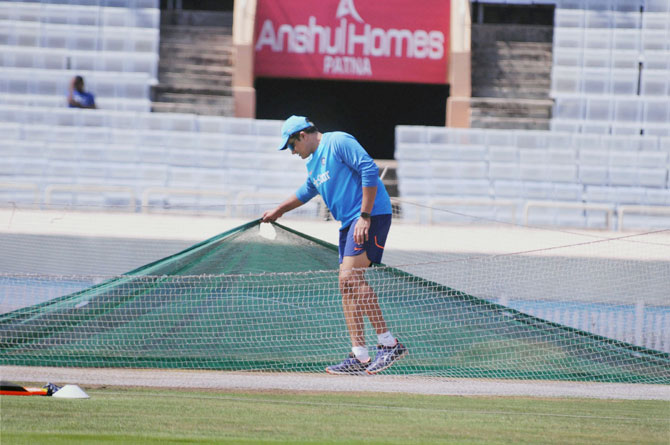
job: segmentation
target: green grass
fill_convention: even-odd
[[[360,443],[559,444],[670,444],[670,402],[581,399],[554,399],[507,397],[462,397],[367,393],[237,392],[123,388],[84,388],[92,398],[87,400],[69,400],[46,397],[0,397],[1,444],[65,444],[88,443],[102,444],[257,443]]]

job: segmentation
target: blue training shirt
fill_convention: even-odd
[[[72,94],[73,100],[81,105],[87,107],[92,107],[95,103],[95,99],[93,94],[89,92],[81,92],[74,90]],[[70,104],[69,107],[77,107]]]
[[[342,228],[348,227],[356,219],[360,216],[362,201],[362,187],[378,187],[371,215],[392,214],[391,200],[378,174],[378,168],[374,161],[356,139],[350,134],[343,132],[329,132],[323,134],[319,145],[306,163],[308,174],[306,181],[296,192],[296,197],[304,204],[316,195],[320,194],[334,218],[342,223]]]

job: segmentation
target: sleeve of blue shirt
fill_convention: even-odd
[[[296,196],[302,203],[306,203],[311,199],[319,193],[316,188],[311,181],[309,177],[308,177],[301,187],[296,191]]]
[[[361,178],[361,183],[363,187],[376,187],[378,184],[378,179],[379,171],[377,165],[357,140],[352,136],[345,133],[341,133],[342,137],[337,142],[342,142],[334,145],[333,150],[336,156],[347,166],[357,172]]]

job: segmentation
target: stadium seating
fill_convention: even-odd
[[[44,2],[0,2],[0,85],[1,96],[12,95],[12,103],[23,103],[31,105],[34,100],[41,104],[64,106],[70,79],[76,75],[84,76],[87,89],[95,94],[99,108],[150,111],[150,86],[157,83],[160,13],[158,0],[64,0]],[[31,96],[22,102],[17,95]],[[131,99],[134,104],[123,99]]]
[[[52,108],[55,107],[63,107],[66,103],[66,99],[64,96],[24,94],[4,93],[0,93],[0,105],[13,105]],[[150,100],[145,98],[135,99],[137,98],[116,98],[104,97],[102,98],[96,98],[96,102],[97,106],[104,110],[131,111],[142,111],[146,112],[150,110],[151,104]]]
[[[0,198],[24,204],[48,205],[68,203],[75,205],[108,205],[140,210],[136,205],[143,203],[145,211],[168,211],[181,210],[223,213],[238,216],[258,216],[270,206],[284,199],[296,190],[305,179],[304,163],[297,158],[276,150],[279,139],[281,121],[260,120],[168,113],[126,112],[110,110],[91,110],[8,105],[0,103],[0,130],[5,137],[0,142],[0,154],[6,161],[0,170]],[[295,215],[319,216],[321,209],[320,200],[315,200],[297,211]]]
[[[396,151],[398,184],[401,200],[428,206],[448,209],[451,213],[422,212],[408,205],[408,218],[427,222],[448,221],[466,223],[473,217],[545,225],[566,225],[580,227],[614,228],[617,223],[614,218],[622,205],[636,206],[642,215],[625,219],[625,228],[640,227],[667,227],[670,222],[670,211],[658,212],[656,207],[670,207],[670,137],[630,135],[603,135],[537,131],[469,129],[411,126],[398,126],[396,130]],[[654,207],[650,214],[646,214],[640,206]],[[475,205],[481,209],[479,213],[472,209]]]
[[[557,0],[555,9],[552,81],[551,96],[555,99],[554,112],[550,126],[553,131],[573,131],[586,133],[670,136],[670,119],[666,105],[670,100],[670,3],[666,0]]]

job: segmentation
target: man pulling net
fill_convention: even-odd
[[[282,142],[278,150],[289,149],[306,161],[308,176],[304,184],[291,196],[274,209],[266,211],[262,218],[262,222],[273,222],[285,213],[303,205],[319,193],[334,218],[341,222],[339,238],[339,284],[344,314],[352,345],[352,351],[343,362],[326,367],[326,371],[331,374],[375,374],[386,369],[408,353],[407,348],[392,335],[388,328],[374,291],[365,279],[365,270],[373,263],[381,263],[384,248],[392,217],[392,209],[389,196],[378,174],[378,168],[371,157],[354,137],[344,132],[332,132],[322,133],[306,117],[293,115],[282,125]],[[375,357],[371,359],[365,343],[364,330],[364,320],[366,316],[375,329],[379,343]]]

